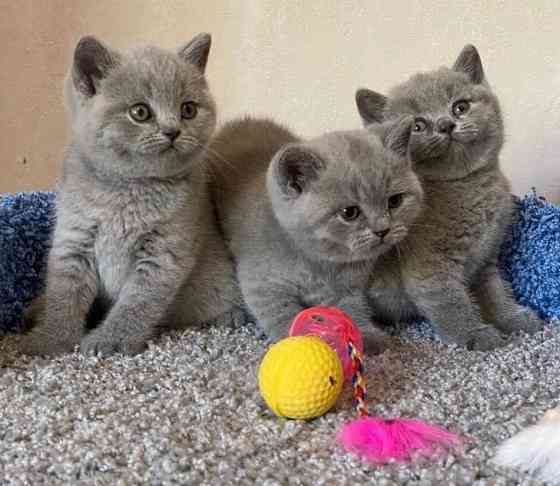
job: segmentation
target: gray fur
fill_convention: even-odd
[[[210,200],[206,158],[206,148],[216,124],[216,108],[203,74],[210,45],[210,36],[202,33],[176,53],[149,46],[122,53],[114,52],[93,37],[83,38],[76,47],[73,66],[65,87],[74,137],[67,151],[58,188],[56,222],[51,250],[48,259],[45,295],[37,301],[30,315],[39,321],[24,342],[23,349],[27,353],[53,355],[71,351],[79,344],[81,352],[134,354],[143,350],[149,340],[166,328],[211,321],[234,312],[241,299],[230,258],[218,230]],[[135,121],[129,110],[139,103],[146,103],[153,116],[145,122]],[[191,118],[181,116],[182,104],[188,101],[196,102],[197,114]]]
[[[536,332],[543,324],[534,314],[515,303],[509,285],[501,279],[497,266],[499,249],[512,216],[513,206],[509,183],[499,168],[499,153],[503,143],[503,124],[498,101],[485,79],[479,55],[474,46],[466,46],[452,69],[444,68],[414,76],[391,91],[384,106],[366,100],[383,100],[383,95],[363,92],[357,99],[365,125],[372,119],[389,119],[394,116],[413,115],[415,119],[408,149],[426,194],[426,210],[410,232],[409,237],[398,246],[399,250],[385,256],[373,276],[371,293],[378,319],[391,322],[423,316],[435,323],[444,339],[477,349],[491,349],[505,342],[497,329],[508,334],[517,331]],[[469,108],[464,114],[453,111],[461,100],[469,100]],[[377,112],[363,116],[372,106]]]
[[[229,170],[221,170],[215,193],[220,222],[235,260],[243,297],[260,326],[273,342],[286,337],[291,320],[304,308],[315,305],[337,305],[353,317],[363,331],[367,349],[372,352],[381,352],[386,344],[386,335],[373,324],[365,292],[370,273],[377,258],[406,236],[409,226],[422,209],[422,192],[420,184],[406,159],[392,152],[389,146],[407,145],[399,139],[409,137],[411,118],[379,127],[374,138],[365,131],[334,132],[306,142],[301,141],[286,129],[271,121],[246,118],[226,124],[212,142],[211,148],[219,163],[227,161]],[[344,222],[339,214],[342,208],[359,206],[362,214],[352,222]],[[387,197],[404,192],[401,206],[391,211],[387,209]]]
[[[382,94],[366,89],[359,89],[356,93],[355,97],[357,106],[362,119],[366,124],[377,123],[382,123],[385,117],[384,111],[387,103],[387,98]]]

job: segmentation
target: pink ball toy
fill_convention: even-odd
[[[342,363],[345,380],[351,380],[353,373],[353,367],[348,348],[349,342],[352,342],[361,353],[363,353],[363,343],[361,333],[351,317],[336,307],[316,306],[305,310],[299,313],[294,320],[289,331],[289,336],[295,336],[314,335],[320,337],[330,345],[337,353]]]

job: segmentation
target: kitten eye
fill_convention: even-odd
[[[401,206],[405,194],[403,193],[399,193],[393,195],[388,198],[388,209],[396,209]]]
[[[418,118],[419,119],[415,119],[414,124],[412,129],[413,131],[418,133],[422,132],[426,130],[427,126],[426,122],[422,119]]]
[[[149,106],[143,103],[139,103],[129,108],[129,114],[134,121],[141,122],[145,122],[149,120],[152,116],[151,110],[150,110]]]
[[[455,102],[452,107],[452,111],[454,115],[458,117],[462,116],[468,112],[470,108],[470,102],[465,100],[461,100],[456,102]]]
[[[350,207],[343,208],[339,213],[340,216],[344,221],[348,222],[356,220],[361,214],[361,209],[357,206],[348,206]]]
[[[190,102],[186,102],[181,105],[181,115],[183,119],[191,119],[195,118],[198,112],[198,108],[195,102],[189,101]]]

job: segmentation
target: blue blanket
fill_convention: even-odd
[[[39,192],[0,196],[0,332],[17,331],[21,328],[22,311],[42,286],[42,273],[49,244],[49,239],[54,223],[55,198],[52,193]],[[504,275],[512,284],[516,297],[522,304],[532,307],[545,319],[550,320],[560,317],[560,208],[547,202],[535,194],[530,194],[521,200],[517,200],[517,219],[503,248],[501,262]]]

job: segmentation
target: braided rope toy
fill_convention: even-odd
[[[353,374],[352,378],[353,392],[355,403],[355,407],[359,417],[365,417],[369,415],[366,399],[367,398],[366,389],[366,381],[363,372],[363,362],[361,354],[352,341],[348,341],[348,352],[352,365]]]
[[[350,317],[338,308],[317,306],[302,311],[294,320],[290,329],[290,336],[315,335],[325,340],[337,353],[342,362],[345,378],[352,382],[355,407],[358,419],[346,424],[338,434],[337,439],[347,452],[351,452],[360,456],[371,462],[381,464],[393,460],[402,462],[410,460],[415,456],[434,457],[451,451],[463,443],[462,438],[440,427],[416,419],[386,419],[370,416],[368,411],[366,385],[363,362],[363,345],[360,331]]]

